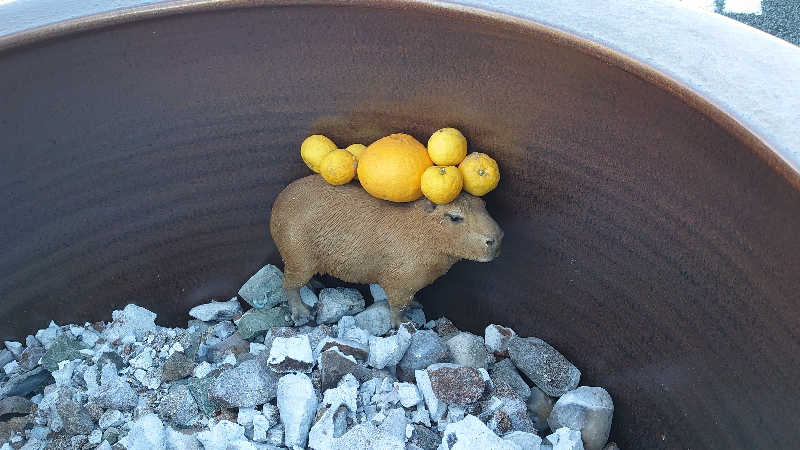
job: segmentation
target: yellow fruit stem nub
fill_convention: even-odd
[[[482,169],[481,168],[478,172],[479,177],[480,176],[483,176],[485,173],[486,172]]]
[[[445,168],[441,168],[439,172],[440,174],[444,175],[446,174],[446,170]]]

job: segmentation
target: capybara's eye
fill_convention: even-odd
[[[455,214],[447,213],[445,215],[450,221],[455,223],[459,223],[463,221],[463,217],[460,216]]]

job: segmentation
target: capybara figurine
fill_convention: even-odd
[[[378,283],[386,293],[391,312],[391,323],[395,328],[405,321],[403,311],[412,301],[416,292],[447,272],[460,259],[489,262],[499,255],[503,232],[486,210],[482,199],[463,192],[450,204],[437,205],[424,198],[409,203],[394,203],[373,197],[355,183],[333,187],[317,174],[293,181],[278,196],[271,211],[270,232],[285,264],[283,283],[294,320],[299,324],[307,319],[310,310],[301,302],[299,291],[315,274],[327,274],[352,283]]]

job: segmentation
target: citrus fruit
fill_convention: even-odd
[[[311,135],[302,142],[301,147],[301,157],[308,167],[314,172],[319,173],[322,160],[328,153],[336,149],[337,147],[330,139],[322,135]]]
[[[361,154],[366,150],[366,146],[362,144],[353,144],[349,146],[344,149],[346,150],[355,156],[357,160],[360,158]]]
[[[428,199],[437,204],[446,204],[451,202],[460,194],[463,184],[463,178],[461,173],[457,167],[453,166],[435,166],[427,168],[421,177],[421,189],[423,193]]]
[[[469,193],[476,196],[482,196],[491,191],[498,185],[500,177],[499,168],[495,160],[483,153],[473,152],[467,156],[458,167],[463,177],[463,188]]]
[[[355,157],[348,151],[339,149],[329,152],[322,160],[320,168],[320,172],[323,178],[331,185],[340,185],[348,183],[354,178],[357,163]]]
[[[463,160],[467,153],[467,140],[460,131],[454,128],[442,128],[433,133],[429,139],[427,146],[430,158],[435,164],[444,166],[451,165],[457,165]]]
[[[428,155],[427,149],[418,141],[408,134],[393,134],[380,139],[369,145],[359,159],[357,172],[359,180],[366,191],[375,197],[395,202],[407,202],[416,200],[422,196],[421,185],[422,173],[429,167],[433,165]]]

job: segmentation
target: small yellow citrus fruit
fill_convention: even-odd
[[[461,173],[457,167],[453,166],[434,166],[426,169],[422,176],[421,183],[421,189],[423,193],[428,199],[437,204],[446,204],[451,202],[460,194],[463,184],[463,178]]]
[[[467,140],[460,131],[454,128],[442,128],[433,133],[429,139],[427,147],[431,159],[435,164],[444,166],[451,165],[457,165],[463,160],[467,153]]]
[[[331,185],[340,185],[348,183],[354,178],[357,164],[356,159],[351,153],[345,150],[335,150],[330,152],[323,158],[320,169],[321,176]]]
[[[469,193],[476,196],[482,196],[496,188],[500,180],[499,168],[497,162],[486,154],[477,152],[473,152],[466,157],[458,167],[463,177],[463,188]]]
[[[361,158],[360,157],[366,149],[367,148],[365,145],[361,144],[353,144],[349,146],[344,149],[346,150],[355,156],[357,160]]]
[[[427,149],[418,141],[408,134],[393,134],[380,139],[369,145],[359,159],[357,172],[359,180],[366,191],[375,197],[395,202],[407,202],[416,200],[422,196],[421,185],[421,178],[424,171],[429,167],[433,165],[428,155]]]
[[[322,160],[328,153],[336,149],[338,147],[330,139],[322,135],[311,135],[302,142],[301,147],[301,157],[308,167],[314,172],[319,173]]]

